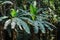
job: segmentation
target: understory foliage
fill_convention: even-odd
[[[59,0],[14,0],[16,1],[11,0],[7,1],[9,0],[1,0],[0,3],[0,10],[1,8],[0,14],[1,12],[0,21],[0,22],[5,24],[3,24],[4,26],[4,28],[2,29],[7,30],[9,27],[10,25],[11,29],[13,29],[17,31],[18,33],[18,29],[16,28],[20,28],[19,29],[24,31],[25,32],[27,33],[25,34],[31,34],[31,30],[32,30],[31,28],[33,28],[33,31],[34,34],[38,34],[39,33],[39,29],[43,35],[44,34],[46,33],[46,28],[51,32],[53,32],[54,29],[56,29],[56,26],[54,26],[56,22],[57,24],[60,20],[60,14],[59,9],[60,11],[59,3],[60,5]],[[8,6],[7,7],[7,5],[8,5]],[[54,24],[54,25],[53,26],[53,24]]]

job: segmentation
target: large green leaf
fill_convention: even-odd
[[[44,32],[45,34],[45,29],[44,25],[40,22],[38,20],[39,27],[43,34]]]
[[[20,21],[20,23],[24,29],[27,33],[30,33],[30,30],[28,25],[22,20],[18,18],[15,20]]]
[[[22,25],[21,27],[20,21],[17,21],[16,19],[16,23],[19,27],[19,29],[23,30]]]
[[[11,24],[11,28],[14,29],[16,25],[16,21],[15,18],[12,18]]]
[[[37,21],[34,21],[26,17],[19,17],[22,19],[27,21],[30,25],[34,26],[34,32],[37,33],[38,33],[38,25]]]
[[[9,19],[5,22],[4,27],[4,29],[7,29],[7,26],[11,23],[11,19]]]
[[[37,21],[34,21],[34,32],[37,33],[38,33],[39,28],[38,27],[39,25]]]
[[[33,26],[33,22],[34,24],[33,20],[29,19],[31,18],[23,17],[19,17],[22,19],[27,21],[27,23]]]
[[[35,20],[35,17],[37,10],[38,9],[31,4],[30,7],[30,14],[34,15],[32,17],[33,20]]]
[[[35,15],[37,11],[37,8],[35,7],[31,4],[30,7],[30,13]]]
[[[0,21],[2,21],[4,19],[8,18],[8,16],[2,16],[4,17],[0,17]]]

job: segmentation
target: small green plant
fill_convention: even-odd
[[[30,5],[30,12],[32,15],[32,19],[35,20],[35,17],[37,9],[36,5],[36,1],[34,1],[35,3]],[[34,4],[35,4],[35,5],[34,6]]]
[[[12,17],[9,17],[9,16],[2,16],[2,17],[0,17],[0,21],[2,21],[2,20],[6,20],[4,25],[4,29],[7,29],[7,27],[10,27],[8,25],[11,24],[11,28],[14,29],[15,27],[18,27],[16,25],[18,25],[21,30],[23,26],[24,30],[28,33],[30,33],[30,30],[29,27],[26,22],[21,19],[24,17],[22,14],[20,14],[22,16],[18,17],[17,15],[15,15],[16,13],[15,9],[14,9],[11,11],[11,15]],[[6,19],[7,19],[7,20]]]
[[[45,27],[49,28],[47,29],[51,31],[52,31],[54,27],[55,29],[56,27],[55,26],[45,20],[48,20],[48,17],[45,17],[49,15],[38,14],[38,10],[39,11],[42,9],[37,10],[36,3],[35,6],[31,4],[30,7],[30,14],[32,14],[32,16],[31,16],[33,21],[32,25],[34,25],[34,32],[37,33],[38,33],[39,28],[43,34],[44,32],[45,34]],[[52,25],[53,28],[51,28]],[[50,27],[50,25],[51,25],[51,26]]]

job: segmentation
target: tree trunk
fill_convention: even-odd
[[[31,28],[31,40],[36,40],[35,34],[32,26]]]
[[[11,34],[12,32],[12,40],[17,40],[17,34],[15,30],[13,28]]]
[[[0,40],[4,40],[3,29],[3,25],[1,23],[0,25]]]

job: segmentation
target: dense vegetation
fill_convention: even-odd
[[[0,40],[46,40],[44,39],[49,40],[57,40],[56,37],[56,31],[58,27],[57,26],[57,25],[60,21],[60,11],[59,13],[60,9],[60,4],[59,6],[60,2],[59,0],[0,0],[0,38],[1,36]]]

